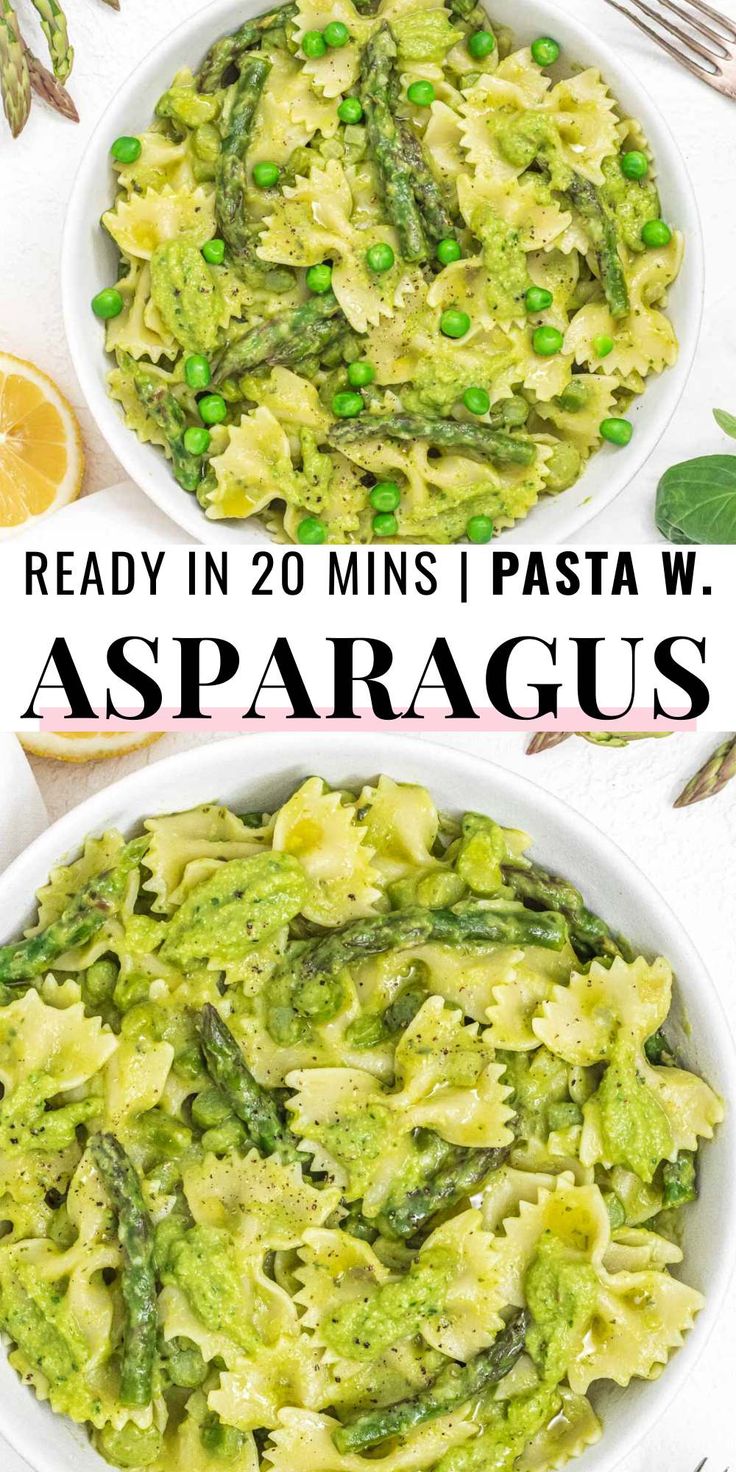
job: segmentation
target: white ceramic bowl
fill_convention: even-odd
[[[649,881],[611,841],[555,797],[494,765],[428,742],[402,738],[315,736],[295,740],[288,735],[245,738],[209,745],[137,772],[92,797],[45,832],[0,878],[1,940],[16,937],[31,915],[33,894],[60,856],[75,854],[87,834],[115,825],[125,832],[134,832],[143,817],[216,799],[240,809],[277,807],[303,778],[318,773],[334,784],[354,785],[382,773],[428,786],[441,810],[458,813],[470,806],[533,834],[535,858],[579,884],[589,904],[646,953],[665,953],[678,977],[674,1039],[686,1062],[726,1095],[734,1074],[734,1050],[725,1016],[703,964],[675,917]],[[624,1391],[612,1386],[593,1396],[605,1425],[603,1439],[574,1463],[579,1472],[610,1472],[644,1435],[687,1379],[715,1321],[730,1276],[736,1231],[736,1144],[732,1098],[725,1123],[703,1151],[700,1200],[686,1211],[684,1278],[706,1295],[706,1304],[685,1344],[657,1381],[634,1383]],[[38,1472],[102,1472],[103,1465],[78,1428],[53,1414],[21,1384],[3,1356],[0,1362],[0,1424],[5,1435]],[[687,1016],[687,1029],[676,1025]]]
[[[160,449],[141,443],[124,424],[119,407],[106,394],[106,378],[111,362],[104,350],[103,330],[90,310],[90,298],[116,276],[116,247],[97,223],[114,198],[114,178],[109,159],[110,144],[118,135],[135,133],[149,127],[155,104],[179,67],[196,65],[214,39],[264,8],[265,0],[217,0],[175,30],[138,68],[115,96],[91,138],[70,199],[63,242],[62,281],[64,315],[71,354],[85,396],[100,431],[130,476],[170,518],[199,541],[233,545],[263,541],[265,532],[259,520],[208,522],[195,499],[179,488]],[[520,45],[540,34],[553,34],[570,58],[599,69],[625,110],[643,124],[657,160],[664,213],[686,236],[686,257],[680,278],[672,289],[669,309],[681,343],[678,364],[653,381],[632,409],[636,434],[625,454],[608,445],[593,457],[580,482],[559,496],[546,497],[519,526],[503,534],[505,540],[561,543],[607,506],[641,468],[665,430],[681,397],[694,358],[703,305],[703,244],[697,207],[684,161],[667,126],[644,87],[636,81],[629,68],[588,29],[546,0],[487,0],[494,19],[511,27]]]

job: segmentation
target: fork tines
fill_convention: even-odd
[[[734,96],[732,78],[736,64],[736,24],[701,0],[652,0],[629,0],[626,5],[617,0],[606,1],[623,14],[671,56],[695,75]],[[670,14],[678,17],[688,29],[670,19]],[[680,42],[681,46],[671,45],[668,36]],[[654,22],[658,30],[645,22],[643,16]]]

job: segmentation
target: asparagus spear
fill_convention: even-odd
[[[152,1400],[153,1374],[156,1351],[157,1317],[153,1227],[145,1207],[135,1168],[121,1145],[111,1133],[101,1133],[91,1137],[89,1144],[95,1164],[103,1180],[117,1217],[117,1230],[123,1261],[120,1284],[126,1313],[120,1374],[120,1400],[124,1406],[148,1406]]]
[[[265,362],[273,363],[295,361],[323,348],[327,339],[325,329],[329,325],[330,341],[336,325],[334,320],[340,309],[334,294],[330,291],[321,295],[312,296],[304,305],[276,315],[253,328],[243,337],[228,348],[216,368],[215,379],[219,381],[232,376],[236,377]],[[344,320],[340,314],[339,323],[340,332],[344,327]]]
[[[674,1162],[666,1161],[663,1166],[663,1205],[665,1209],[683,1206],[697,1199],[698,1193],[697,1187],[695,1155],[688,1151],[681,1151]]]
[[[401,153],[411,176],[414,195],[423,219],[426,233],[436,243],[443,239],[455,237],[455,227],[443,200],[440,189],[431,172],[420,140],[407,121],[401,120],[398,124]]]
[[[148,846],[148,836],[131,841],[123,848],[113,867],[87,881],[69,903],[58,918],[43,931],[20,942],[0,947],[0,982],[26,981],[42,974],[66,951],[84,944],[100,930],[107,919],[117,911],[125,895],[129,875],[138,865]]]
[[[359,1453],[391,1437],[402,1435],[415,1426],[444,1414],[476,1398],[491,1385],[502,1379],[513,1368],[523,1350],[530,1317],[525,1309],[515,1315],[489,1348],[479,1353],[465,1365],[452,1361],[442,1369],[435,1380],[413,1397],[390,1405],[369,1410],[334,1431],[332,1439],[340,1453]]]
[[[187,492],[196,492],[202,476],[203,460],[201,456],[191,454],[185,447],[184,436],[187,425],[184,411],[176,398],[161,379],[149,373],[144,368],[136,368],[133,374],[133,383],[139,399],[164,435],[170,448],[175,479]]]
[[[56,0],[31,0],[39,15],[42,28],[48,43],[54,74],[61,83],[65,82],[71,73],[73,62],[74,52],[70,43],[66,18],[63,10]]]
[[[245,202],[247,189],[246,155],[255,118],[261,96],[271,65],[267,59],[260,57],[250,60],[241,71],[236,98],[230,119],[230,131],[223,142],[218,167],[216,185],[216,209],[222,235],[235,255],[245,256],[251,245],[251,236],[248,227]]]
[[[731,737],[718,746],[705,763],[690,780],[674,803],[674,808],[682,808],[713,796],[720,792],[736,774],[736,737]]]
[[[79,116],[75,103],[66,89],[56,78],[23,43],[30,76],[31,87],[38,96],[63,116],[74,122],[79,122]]]
[[[594,184],[574,172],[568,192],[570,201],[585,220],[590,238],[598,257],[602,283],[611,314],[616,319],[626,316],[630,309],[628,291],[620,254],[616,226],[604,206],[599,192]]]
[[[291,974],[296,988],[317,980],[326,981],[335,976],[345,967],[366,957],[435,941],[456,945],[477,941],[498,942],[504,944],[539,945],[548,949],[560,950],[567,939],[567,922],[561,914],[486,909],[479,905],[459,911],[413,907],[379,916],[354,921],[344,927],[309,944],[292,964]]]
[[[252,1142],[263,1155],[277,1154],[285,1161],[298,1161],[303,1159],[296,1147],[271,1093],[257,1082],[244,1061],[238,1043],[215,1008],[208,1002],[198,1016],[197,1027],[207,1069],[213,1081],[240,1120],[245,1124]]]
[[[411,171],[403,155],[399,131],[391,109],[390,97],[398,49],[389,26],[384,23],[367,42],[362,54],[360,99],[364,109],[368,146],[376,165],[387,212],[397,231],[401,255],[406,261],[419,262],[428,259],[428,247],[422,218],[415,199]]]
[[[476,7],[477,0],[449,0],[448,7],[450,14],[458,19],[467,20],[472,14]]]
[[[197,84],[198,92],[211,93],[222,87],[226,73],[232,68],[240,67],[248,51],[259,43],[264,33],[283,26],[298,14],[298,4],[288,3],[245,22],[233,33],[215,42],[206,56],[198,75]]]
[[[527,747],[526,754],[533,755],[551,749],[568,740],[573,733],[569,732],[536,733],[531,739]]]
[[[16,14],[11,0],[0,0],[0,91],[2,95],[3,106],[13,137],[17,137],[25,126],[31,107],[31,86],[28,62],[22,42]]]
[[[542,912],[552,912],[565,918],[569,927],[569,938],[578,955],[587,959],[596,956],[613,958],[622,954],[622,949],[611,933],[605,921],[587,908],[579,891],[568,881],[551,875],[535,864],[523,869],[502,865],[504,881],[524,904],[535,906]]]
[[[458,1146],[449,1148],[447,1157],[437,1171],[422,1184],[413,1188],[401,1199],[384,1207],[378,1222],[389,1234],[405,1239],[413,1237],[437,1212],[454,1206],[480,1188],[491,1173],[503,1164],[511,1150],[510,1146],[500,1148],[474,1149]]]
[[[531,440],[513,437],[488,425],[467,423],[452,419],[437,419],[411,414],[365,415],[334,425],[329,435],[329,441],[335,448],[342,449],[346,446],[377,438],[384,438],[408,441],[423,439],[438,448],[467,450],[496,463],[528,465],[534,461],[537,449]]]

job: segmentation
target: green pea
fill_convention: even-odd
[[[332,410],[336,417],[345,419],[355,417],[361,413],[364,407],[364,401],[359,393],[347,391],[340,391],[333,396],[332,403]]]
[[[564,1101],[550,1103],[547,1107],[547,1123],[550,1131],[564,1130],[582,1124],[583,1120],[582,1110],[576,1103]]]
[[[558,329],[551,326],[540,326],[533,332],[532,341],[533,349],[537,355],[545,357],[552,356],[559,352],[562,348],[564,340],[563,335]]]
[[[196,1096],[192,1102],[191,1109],[191,1117],[193,1125],[198,1129],[204,1131],[220,1126],[232,1117],[232,1111],[223,1094],[216,1087],[212,1086],[205,1089]]]
[[[629,420],[621,417],[610,417],[603,420],[598,428],[603,439],[617,446],[627,446],[631,440],[633,433],[633,426]]]
[[[360,360],[349,364],[347,372],[348,383],[354,388],[359,389],[372,383],[375,378],[375,369],[372,364],[365,360]]]
[[[447,265],[460,259],[462,255],[462,251],[459,243],[454,239],[449,237],[440,241],[437,246],[436,251],[437,258],[442,265]]]
[[[157,1460],[161,1452],[162,1440],[161,1432],[154,1426],[142,1429],[132,1422],[127,1422],[121,1429],[115,1429],[109,1422],[96,1435],[95,1441],[98,1451],[107,1461],[120,1468],[137,1468],[146,1466]]]
[[[275,163],[266,161],[262,161],[255,164],[252,175],[254,184],[261,189],[268,189],[274,187],[279,180],[281,171]]]
[[[124,135],[119,137],[113,142],[110,152],[114,160],[123,164],[131,164],[139,160],[142,150],[142,144],[140,138]]]
[[[533,42],[531,49],[533,60],[541,67],[550,66],[557,61],[560,55],[560,45],[550,37],[540,37]]]
[[[201,418],[206,425],[213,425],[224,422],[227,417],[228,405],[220,393],[213,393],[202,398],[198,403],[198,410]]]
[[[327,538],[327,531],[325,525],[319,518],[308,516],[301,521],[297,529],[297,540],[304,545],[312,545],[323,544]]]
[[[475,386],[471,386],[463,393],[463,403],[466,409],[470,412],[477,415],[483,415],[489,412],[490,406],[490,396],[486,389]]]
[[[338,108],[338,116],[341,122],[352,125],[359,123],[363,116],[363,108],[360,100],[356,97],[349,96],[343,99]]]
[[[597,336],[593,341],[593,347],[596,354],[599,358],[604,358],[612,352],[614,347],[614,341],[610,336],[606,335]]]
[[[376,484],[371,490],[368,499],[375,512],[386,513],[394,512],[400,504],[401,495],[398,483],[391,481],[384,481]]]
[[[310,30],[304,34],[301,45],[304,56],[310,59],[315,59],[324,55],[327,49],[327,44],[322,33],[317,30]]]
[[[409,101],[416,106],[425,107],[431,106],[436,96],[435,89],[432,83],[426,80],[417,80],[409,85],[407,92],[407,96]]]
[[[396,516],[394,514],[386,512],[376,514],[373,519],[372,526],[374,534],[378,537],[386,537],[395,536],[398,531],[398,524]]]
[[[638,150],[631,150],[624,154],[620,160],[621,171],[629,180],[639,180],[645,177],[649,170],[649,163],[645,154]]]
[[[228,1155],[241,1149],[247,1143],[247,1134],[244,1125],[233,1114],[220,1125],[210,1128],[203,1133],[201,1139],[201,1147],[204,1152],[222,1156]]]
[[[366,261],[370,270],[378,274],[382,274],[391,269],[395,260],[395,255],[391,245],[386,242],[379,242],[370,247],[366,253]]]
[[[123,310],[124,304],[122,294],[115,288],[109,287],[103,289],[93,297],[91,304],[92,309],[96,316],[102,320],[108,320],[118,317]]]
[[[324,39],[328,47],[335,49],[343,47],[350,40],[350,33],[347,26],[343,23],[339,21],[331,21],[325,27],[322,33]]]
[[[468,314],[462,310],[449,308],[443,312],[440,319],[440,330],[446,336],[457,339],[466,335],[471,325],[471,320]]]
[[[188,453],[195,455],[203,455],[208,449],[211,442],[211,437],[209,432],[205,427],[191,426],[184,431],[184,446]]]
[[[481,29],[471,35],[467,42],[467,50],[472,57],[477,60],[483,59],[490,55],[495,49],[495,37],[490,31]]]
[[[647,221],[641,230],[641,238],[646,248],[654,248],[663,247],[669,244],[672,238],[672,232],[669,226],[661,219]]]
[[[211,381],[211,369],[208,359],[202,354],[191,354],[185,360],[184,368],[186,381],[189,387],[196,391],[207,387]]]
[[[223,263],[225,255],[225,243],[223,239],[215,238],[206,243],[202,248],[202,254],[205,260],[210,264],[217,265]]]
[[[207,1413],[200,1426],[200,1439],[205,1449],[214,1456],[225,1461],[233,1461],[243,1453],[248,1434],[232,1426],[222,1422],[215,1413]]]
[[[329,264],[323,263],[309,267],[306,276],[306,283],[309,290],[315,294],[324,294],[331,288],[332,274],[332,268]]]
[[[483,515],[476,515],[469,519],[466,526],[466,534],[470,542],[477,544],[484,544],[490,542],[493,536],[494,524],[490,517]]]
[[[525,293],[525,307],[528,314],[537,314],[549,308],[553,302],[553,294],[547,289],[536,286],[530,286]]]
[[[196,1343],[185,1337],[177,1337],[167,1343],[167,1367],[170,1380],[176,1386],[187,1389],[195,1389],[204,1381],[209,1369]]]

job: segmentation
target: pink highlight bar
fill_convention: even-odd
[[[303,732],[321,728],[342,733],[359,730],[384,731],[390,723],[378,718],[371,709],[359,709],[354,719],[332,719],[328,708],[319,708],[316,718],[294,719],[285,707],[263,708],[259,718],[244,719],[241,709],[217,707],[200,719],[180,719],[173,707],[160,709],[153,717],[138,722],[132,709],[122,717],[109,718],[99,709],[94,719],[70,719],[67,708],[44,708],[39,726],[42,732],[62,731],[94,734],[119,731],[208,733]],[[448,707],[427,707],[411,716],[398,715],[399,730],[417,732],[499,732],[518,733],[591,731],[614,733],[640,732],[663,733],[668,731],[691,732],[697,731],[697,720],[679,720],[677,711],[669,718],[655,719],[651,709],[637,708],[618,718],[614,712],[608,720],[593,720],[578,708],[560,708],[556,717],[535,718],[530,709],[527,719],[510,719],[490,706],[478,708],[477,719],[454,718]]]

